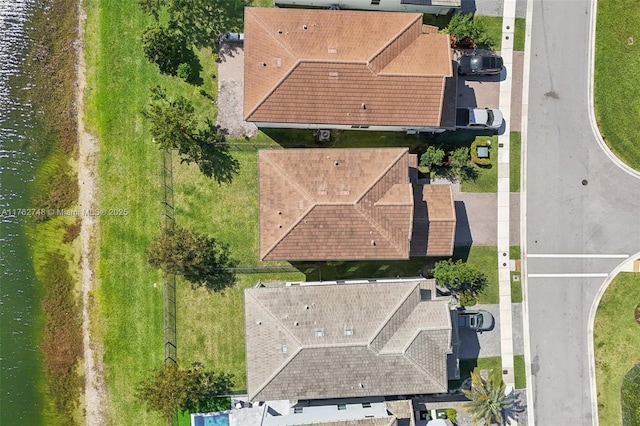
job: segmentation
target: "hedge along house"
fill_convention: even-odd
[[[244,120],[263,128],[356,129],[415,132],[437,132],[455,129],[456,76],[448,34],[438,34],[437,27],[422,25],[422,14],[407,13],[289,9],[245,8]]]
[[[451,256],[454,248],[456,218],[451,186],[447,184],[439,185],[420,185],[417,181],[417,156],[409,153],[408,148],[378,148],[374,149],[296,149],[259,151],[259,188],[260,260],[314,261],[337,260],[375,260],[408,259],[415,256]]]

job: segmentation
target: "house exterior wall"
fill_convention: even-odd
[[[422,133],[441,133],[447,130],[456,130],[453,128],[445,128],[425,126],[382,126],[378,125],[366,126],[357,126],[323,123],[325,124],[307,123],[288,123],[266,122],[252,122],[260,128],[280,128],[303,129],[318,130],[322,129],[335,130],[355,130],[378,131],[405,132],[409,134]]]
[[[424,5],[404,4],[399,0],[381,0],[378,5],[372,4],[371,0],[274,0],[275,7],[292,6],[306,6],[322,8],[326,8],[337,7],[341,9],[354,9],[399,12],[414,12],[441,15],[447,14],[460,8],[460,1],[450,1],[438,2],[438,0],[434,0],[432,5]]]

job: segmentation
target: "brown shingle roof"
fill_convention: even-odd
[[[406,259],[409,255],[409,241],[413,208],[413,199],[409,177],[409,157],[407,148],[383,148],[379,149],[313,149],[263,150],[259,152],[260,234],[260,259],[266,260],[386,259]]]
[[[447,354],[452,352],[451,341],[452,324],[448,299],[426,300],[422,297],[425,289],[431,289],[430,294],[435,297],[434,280],[417,279],[384,281],[336,284],[316,283],[309,285],[259,287],[245,290],[245,328],[247,367],[247,387],[250,400],[338,398],[444,392],[447,388]]]
[[[392,125],[450,127],[454,125],[452,118],[451,103],[445,101],[445,89],[449,88],[447,80],[453,79],[452,56],[447,35],[423,31],[421,14],[297,9],[279,9],[245,8],[245,93],[244,114],[246,121],[333,124],[372,125]]]

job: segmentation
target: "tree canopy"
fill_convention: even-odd
[[[204,124],[200,124],[193,106],[186,98],[180,96],[171,100],[160,86],[153,88],[150,103],[141,113],[152,122],[150,132],[155,143],[162,149],[176,149],[181,157],[181,162],[191,163],[195,162],[205,176],[213,178],[219,183],[230,183],[239,170],[239,163],[230,153],[226,143],[225,131],[208,118],[204,120]]]
[[[462,389],[463,392],[471,401],[466,404],[466,408],[472,416],[472,421],[476,423],[483,420],[485,425],[490,425],[496,422],[502,424],[511,418],[515,418],[516,410],[516,401],[513,392],[509,394],[505,393],[506,388],[503,381],[490,375],[488,379],[483,378],[477,369],[471,373],[471,378],[472,384],[470,390]]]
[[[159,22],[162,12],[166,12],[168,19],[167,28],[179,34],[187,45],[194,45],[199,48],[208,47],[214,50],[217,49],[218,38],[221,33],[240,29],[242,25],[242,13],[244,2],[237,3],[226,0],[139,0],[140,8]]]
[[[471,13],[454,13],[447,27],[442,32],[452,35],[459,41],[471,42],[481,48],[488,49],[493,49],[495,45],[495,40],[491,37],[483,23],[475,18],[475,16]],[[469,48],[473,46],[465,46]]]
[[[459,181],[463,182],[476,180],[478,176],[478,172],[472,163],[469,156],[469,149],[466,147],[460,147],[451,152],[447,153],[441,148],[430,145],[420,157],[420,166],[426,169],[429,173],[431,178],[437,177],[447,179],[452,182]]]
[[[204,287],[211,291],[221,291],[235,282],[235,275],[226,268],[234,267],[236,262],[229,257],[228,248],[211,237],[193,232],[174,224],[169,224],[156,237],[154,241],[147,251],[149,263],[154,267],[169,273],[182,276],[188,281],[192,283],[192,287]]]
[[[451,259],[444,261],[440,261],[435,264],[432,274],[438,283],[444,286],[454,293],[466,293],[472,296],[476,295],[483,289],[487,282],[487,277],[480,271],[472,265],[458,260],[455,262]]]
[[[185,64],[191,68],[190,64],[198,62],[198,58],[190,47],[186,38],[180,32],[173,28],[154,24],[145,29],[142,35],[142,43],[145,56],[149,61],[157,65],[161,73],[169,75],[176,75],[180,65]]]
[[[135,396],[138,401],[146,405],[148,410],[160,413],[165,419],[169,419],[178,412],[202,412],[219,411],[227,408],[228,401],[226,397],[234,386],[233,378],[231,374],[220,373],[212,371],[205,371],[200,363],[194,363],[190,369],[182,369],[175,365],[165,365],[152,371],[149,377],[141,382],[137,387]]]

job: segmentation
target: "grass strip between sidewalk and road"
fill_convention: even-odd
[[[597,310],[594,327],[594,343],[597,393],[598,401],[598,417],[601,424],[622,424],[621,411],[622,402],[621,397],[621,388],[624,376],[632,367],[640,362],[640,325],[635,321],[634,311],[640,300],[640,273],[620,273],[610,284],[602,297]]]
[[[509,147],[510,157],[509,161],[510,167],[510,192],[520,192],[521,170],[521,132],[511,132],[510,135],[510,149]]]

